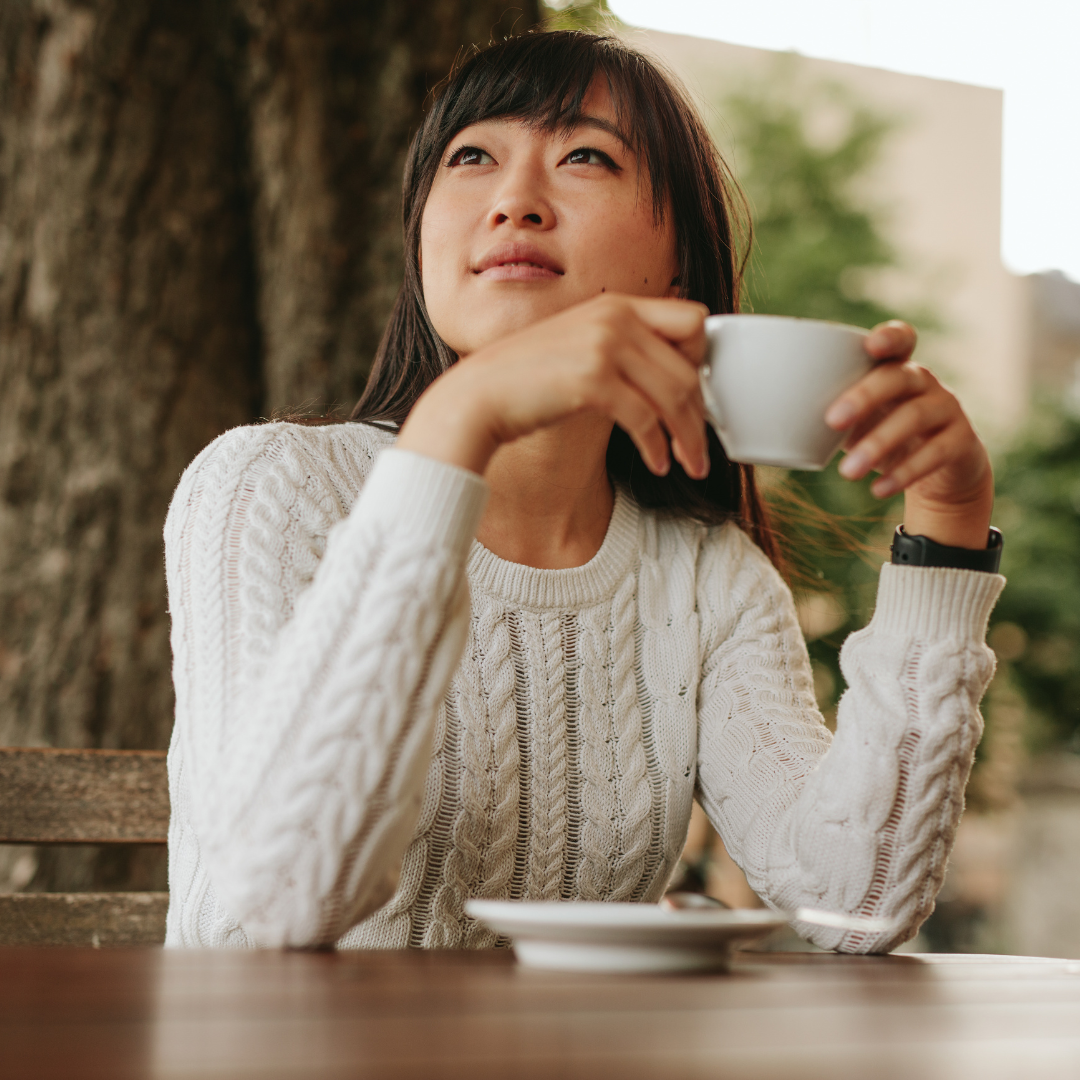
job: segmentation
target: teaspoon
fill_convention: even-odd
[[[804,907],[800,907],[793,912],[780,911],[779,914],[790,922],[802,922],[841,930],[881,934],[890,933],[900,928],[902,920],[826,911]],[[674,892],[664,896],[660,902],[661,907],[670,911],[682,911],[730,909],[729,905],[713,897],[698,893]]]

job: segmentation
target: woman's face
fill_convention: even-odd
[[[451,141],[433,183],[422,217],[420,252],[424,295],[431,322],[444,341],[462,357],[514,331],[605,291],[655,297],[677,296],[678,264],[669,213],[662,225],[655,222],[648,174],[618,133],[614,109],[604,80],[598,81],[587,96],[581,122],[572,130],[548,132],[512,120],[489,120],[465,128]]]

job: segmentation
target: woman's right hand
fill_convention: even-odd
[[[698,372],[706,351],[704,323],[708,308],[692,301],[607,294],[588,300],[477,350],[445,372],[418,399],[401,431],[397,446],[482,474],[498,447],[586,410],[602,414],[623,428],[635,443],[650,471],[663,476],[670,468],[669,449],[691,477],[704,478],[709,468],[703,403]]]

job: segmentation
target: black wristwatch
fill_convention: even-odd
[[[990,527],[987,548],[979,550],[941,545],[925,536],[908,536],[901,525],[896,529],[891,547],[892,564],[915,566],[954,568],[997,573],[1000,565],[1003,543],[1002,533],[994,527]]]

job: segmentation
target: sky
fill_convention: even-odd
[[[1019,274],[1058,269],[1080,282],[1080,0],[812,0],[609,0],[609,7],[624,23],[772,50],[794,50],[809,56],[1003,89],[1004,93],[1002,254],[1006,267]]]

